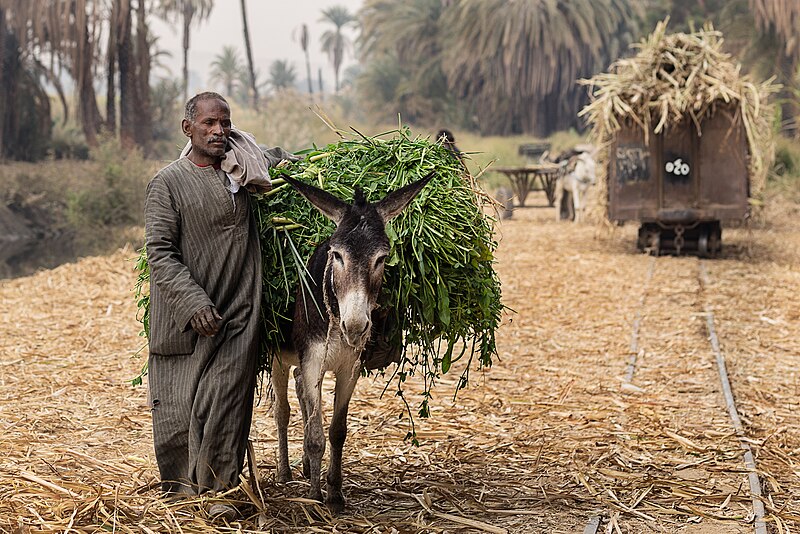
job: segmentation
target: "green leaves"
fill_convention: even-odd
[[[417,413],[428,415],[428,398],[440,375],[449,371],[453,363],[468,353],[457,389],[467,386],[469,368],[476,354],[479,366],[490,366],[496,352],[495,335],[502,310],[500,281],[493,267],[494,240],[491,219],[483,213],[483,202],[474,182],[454,156],[442,146],[421,138],[412,139],[406,128],[385,139],[362,137],[307,151],[305,160],[271,171],[276,182],[283,174],[311,184],[322,185],[327,191],[350,202],[358,185],[373,203],[387,194],[434,171],[434,178],[406,209],[386,226],[391,248],[379,304],[390,309],[390,339],[405,347],[405,355],[394,376],[400,397],[405,377],[418,372],[424,377],[423,401]],[[304,265],[317,245],[330,236],[335,227],[294,190],[280,186],[267,194],[255,196],[253,206],[261,240],[263,273],[262,334],[262,370],[267,370],[286,335],[299,283],[310,284]],[[146,262],[139,264],[140,272],[145,274]],[[457,346],[460,355],[452,359]]]
[[[493,266],[495,248],[491,219],[483,214],[481,198],[474,183],[455,157],[440,145],[424,139],[412,139],[407,128],[393,132],[388,140],[361,136],[309,152],[307,159],[277,171],[317,185],[346,200],[352,199],[355,186],[362,187],[369,200],[375,202],[390,192],[416,180],[433,170],[435,177],[406,210],[387,225],[391,251],[388,259],[380,305],[391,308],[391,323],[396,327],[388,336],[405,346],[405,356],[396,374],[398,393],[402,394],[403,377],[419,372],[424,378],[423,402],[417,412],[425,417],[429,412],[427,400],[440,375],[449,371],[455,361],[468,354],[457,388],[468,385],[468,370],[476,355],[479,366],[490,366],[496,352],[495,335],[502,310],[500,283]],[[289,232],[302,257],[333,232],[333,227],[294,192],[280,192],[265,207],[259,199],[256,210],[271,210],[265,220],[284,218],[301,224],[303,228]],[[282,275],[278,270],[267,273],[267,266],[276,263],[275,255],[286,254],[281,248],[264,249],[265,279]],[[284,300],[265,295],[265,304]],[[452,358],[456,347],[460,347],[458,357]],[[297,275],[291,272],[290,277],[296,285]],[[291,271],[291,262],[286,262],[286,270]]]
[[[361,13],[363,70],[357,84],[362,103],[383,118],[386,109],[398,110],[406,119],[425,119],[454,124],[462,120],[486,134],[533,133],[544,135],[552,131],[578,125],[574,112],[586,101],[585,91],[575,84],[575,80],[598,72],[620,54],[638,31],[641,2],[630,0],[528,0],[522,1],[494,0],[448,2],[446,8],[440,0],[365,0]]]

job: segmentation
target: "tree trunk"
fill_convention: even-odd
[[[782,133],[792,138],[800,138],[800,107],[797,96],[799,90],[797,73],[799,69],[798,65],[799,61],[796,57],[787,55],[785,60],[786,64],[786,70],[784,87],[779,94],[784,97],[782,106]]]
[[[5,56],[3,64],[4,76],[4,91],[5,105],[2,111],[4,116],[3,125],[5,144],[0,148],[7,158],[15,159],[15,153],[19,149],[14,145],[18,144],[19,119],[14,104],[17,100],[17,94],[19,90],[17,81],[20,77],[19,66],[20,61],[18,43],[15,35],[7,34],[5,38]]]
[[[253,108],[257,113],[259,109],[258,103],[259,99],[256,83],[251,46],[248,27],[248,23],[246,11],[246,4],[245,0],[241,0],[241,8],[243,23],[244,38],[250,78],[251,87],[253,98]]]
[[[132,28],[131,0],[121,0],[120,29],[118,36],[118,53],[120,96],[120,140],[123,148],[132,148],[135,143],[135,95],[136,91],[135,68],[132,61],[132,38],[131,34]]]
[[[188,53],[190,45],[190,27],[194,12],[194,4],[190,1],[184,1],[183,28],[183,59],[182,72],[183,94],[183,102],[188,101]]]
[[[338,94],[340,87],[339,74],[341,66],[343,59],[344,51],[342,38],[337,29],[337,38],[336,43],[334,47],[334,52],[333,63],[335,78],[335,93]]]
[[[6,110],[8,110],[7,99],[8,94],[7,85],[11,79],[6,74],[6,35],[5,10],[0,7],[0,161],[5,160],[5,150],[4,135],[6,120]]]
[[[307,48],[305,51],[305,55],[307,71],[308,84],[309,94],[313,96],[313,89],[310,63],[310,59],[309,54]]]
[[[309,95],[313,95],[313,82],[311,74],[310,65],[310,59],[308,51],[308,43],[309,37],[307,25],[303,23],[301,30],[301,39],[300,37],[301,44],[305,57]]]
[[[116,93],[117,39],[119,20],[119,4],[120,0],[113,0],[109,25],[109,32],[107,48],[107,89],[106,112],[106,131],[113,135],[116,135],[116,125],[117,121],[116,112]]]
[[[148,152],[152,138],[152,117],[150,109],[150,86],[149,82],[150,68],[150,51],[147,37],[148,31],[146,20],[146,0],[139,0],[137,11],[137,33],[136,56],[137,63],[136,76],[136,100],[135,104],[136,114],[135,138],[139,146],[145,154]]]
[[[82,127],[87,144],[92,147],[97,146],[98,142],[97,135],[102,126],[102,122],[93,85],[93,45],[90,39],[90,34],[88,24],[84,23],[83,27],[78,29],[83,35],[83,44],[76,50],[75,65],[77,79],[79,102],[79,114]]]

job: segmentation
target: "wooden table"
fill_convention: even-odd
[[[553,207],[555,199],[555,187],[559,172],[561,167],[557,164],[553,163],[539,163],[516,167],[496,167],[491,170],[505,174],[508,178],[511,184],[512,189],[519,202],[519,206],[525,206],[526,197],[530,191],[544,191],[546,195],[549,207]]]

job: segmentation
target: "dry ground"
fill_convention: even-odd
[[[752,532],[752,509],[741,452],[726,411],[706,333],[704,307],[712,311],[745,427],[752,444],[766,495],[768,528],[771,533],[800,531],[800,414],[798,407],[800,236],[797,206],[779,206],[758,229],[725,231],[723,259],[705,261],[711,284],[700,288],[697,258],[650,258],[635,252],[633,226],[607,230],[555,222],[552,208],[535,207],[519,210],[499,227],[498,267],[509,312],[498,335],[499,357],[491,371],[472,374],[472,386],[451,402],[455,376],[438,385],[431,419],[417,422],[420,447],[402,441],[408,429],[400,401],[389,392],[381,398],[381,378],[361,380],[352,404],[344,470],[349,512],[337,518],[303,499],[308,485],[301,479],[283,487],[274,484],[274,427],[266,397],[257,407],[253,434],[259,483],[234,493],[248,519],[230,526],[239,531],[374,533],[448,532],[581,533],[592,515],[602,517],[600,532],[664,532],[721,533]],[[142,345],[132,297],[132,250],[122,250],[112,256],[88,259],[0,285],[0,531],[55,531],[194,532],[210,529],[200,503],[168,504],[158,499],[145,387],[132,388],[125,382],[137,374],[144,358],[132,356]],[[636,312],[641,314],[638,364],[632,387],[622,387]],[[299,463],[301,432],[295,416],[289,454]]]

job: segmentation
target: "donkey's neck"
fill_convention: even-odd
[[[299,283],[296,299],[293,323],[292,336],[295,346],[299,348],[305,345],[308,341],[316,339],[324,339],[327,333],[330,320],[326,307],[323,286],[329,246],[329,242],[325,241],[318,246],[312,254],[307,264],[308,278],[308,283]]]

